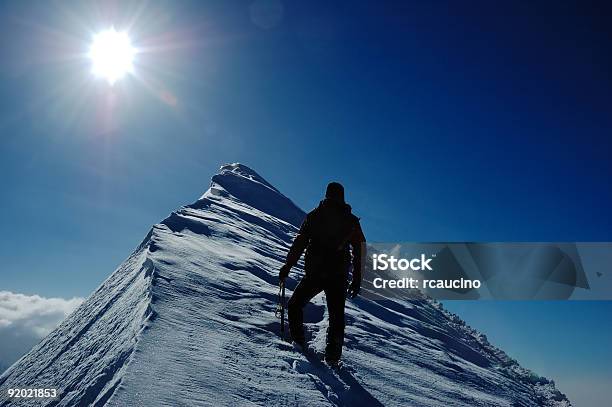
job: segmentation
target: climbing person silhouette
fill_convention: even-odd
[[[343,186],[336,182],[330,182],[327,187],[325,197],[315,209],[308,213],[288,253],[285,264],[280,269],[279,278],[282,282],[288,275],[290,270],[298,261],[305,249],[305,275],[295,289],[288,303],[288,313],[290,334],[293,341],[304,348],[305,344],[303,321],[303,309],[312,298],[321,292],[325,293],[329,319],[326,342],[325,359],[328,364],[337,365],[340,360],[344,338],[345,321],[344,310],[347,291],[349,269],[352,263],[352,280],[348,289],[348,297],[355,298],[360,290],[362,274],[361,267],[362,245],[365,240],[358,218],[351,213],[351,207],[345,203]]]

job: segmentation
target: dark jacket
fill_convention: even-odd
[[[299,231],[287,256],[286,264],[293,267],[298,261],[303,251],[306,250],[305,263],[306,274],[323,276],[333,274],[347,273],[351,259],[349,244],[352,248],[353,278],[357,277],[361,279],[362,244],[366,241],[357,217],[351,213],[351,208],[348,204],[324,198],[316,209],[308,213]]]

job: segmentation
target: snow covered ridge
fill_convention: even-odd
[[[491,344],[485,338],[432,300],[391,300],[379,303],[360,298],[347,302],[347,333],[344,355],[347,367],[338,375],[312,363],[279,337],[279,322],[274,316],[277,290],[277,271],[305,213],[254,171],[240,163],[223,166],[212,179],[210,189],[193,204],[182,207],[154,227],[134,252],[73,314],[0,377],[0,406],[170,406],[302,405],[479,406],[570,406],[568,399],[556,389],[554,383],[527,370]],[[309,340],[314,347],[323,348],[326,324],[322,297],[318,297],[306,311]],[[58,399],[7,399],[8,388],[58,388]],[[287,280],[288,296],[303,272],[299,267]]]

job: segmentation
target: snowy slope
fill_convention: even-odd
[[[381,304],[358,298],[347,303],[347,337],[344,355],[348,367],[337,374],[298,353],[278,336],[279,324],[274,315],[277,290],[277,270],[305,213],[251,169],[240,164],[224,165],[213,178],[210,189],[197,201],[176,211],[153,228],[138,248],[79,308],[45,339],[0,377],[0,405],[40,405],[53,406],[102,405],[117,406],[282,405],[523,406],[570,406],[566,398],[547,380],[524,369],[434,301],[391,301]],[[322,297],[306,310],[312,346],[323,348],[326,324]],[[57,400],[8,400],[7,389],[15,387],[58,388],[61,394]],[[288,283],[288,296],[302,272],[294,269]]]

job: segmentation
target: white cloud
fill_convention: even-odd
[[[30,349],[52,330],[67,316],[83,302],[82,298],[63,299],[59,298],[47,298],[36,295],[26,295],[4,291],[0,291],[0,371],[9,366]]]

